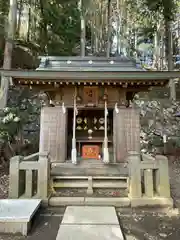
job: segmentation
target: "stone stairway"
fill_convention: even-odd
[[[50,206],[75,205],[99,205],[99,204],[120,206],[129,204],[128,194],[129,188],[129,178],[127,172],[127,168],[122,164],[111,164],[105,165],[101,162],[96,160],[89,161],[81,161],[78,165],[74,165],[70,162],[63,163],[59,164],[52,164],[51,177],[51,187],[52,195],[49,202]]]

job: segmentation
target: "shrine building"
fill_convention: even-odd
[[[146,71],[139,66],[132,60],[125,57],[50,57],[42,57],[38,69],[29,71],[25,70],[2,70],[3,77],[11,77],[14,85],[26,87],[43,92],[43,105],[41,110],[40,123],[40,130],[39,153],[49,152],[51,168],[50,177],[65,176],[75,176],[76,181],[79,176],[90,179],[99,177],[99,182],[102,176],[107,177],[124,176],[128,179],[127,186],[130,198],[140,199],[143,195],[141,189],[141,175],[139,171],[138,182],[132,170],[133,168],[144,169],[144,181],[154,183],[153,177],[155,166],[153,161],[147,157],[145,163],[150,164],[146,167],[140,166],[142,158],[140,151],[140,115],[139,110],[132,100],[137,92],[148,92],[153,87],[164,87],[168,84],[170,79],[178,77],[179,72],[161,71]],[[164,193],[160,192],[159,197],[165,193],[164,198],[170,199],[169,192]],[[134,163],[131,158],[131,154],[139,155],[138,160],[135,157]],[[152,189],[147,191],[147,199],[151,198],[149,191],[156,191]],[[91,188],[87,183],[87,188],[93,191],[93,183]],[[169,189],[168,174],[167,174],[167,189]],[[146,170],[150,168],[152,176]],[[84,182],[81,185],[86,186]],[[94,187],[97,186],[95,182]]]

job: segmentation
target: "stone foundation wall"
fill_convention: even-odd
[[[139,109],[133,108],[120,108],[118,113],[114,112],[114,148],[115,156],[114,161],[117,162],[124,162],[126,159],[129,151],[133,151],[140,152],[140,120]]]
[[[63,162],[65,161],[66,153],[66,123],[67,125],[66,113],[63,113],[62,107],[43,107],[41,111],[40,132],[40,142],[39,151],[42,152],[49,152],[51,157],[52,161]]]

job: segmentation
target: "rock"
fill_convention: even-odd
[[[159,233],[159,236],[165,238],[168,236],[166,233]]]

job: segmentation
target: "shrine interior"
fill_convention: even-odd
[[[102,151],[104,139],[104,109],[91,109],[93,108],[87,109],[78,109],[78,111],[76,119],[76,143],[77,155],[79,159],[93,159],[100,160],[102,156]],[[67,137],[67,159],[71,159],[72,140],[73,134],[73,109],[69,109],[68,112],[67,116],[68,120]],[[111,152],[113,152],[113,111],[112,109],[108,109],[107,123],[108,141],[108,145],[110,152],[110,158],[113,157]],[[93,150],[92,150],[91,154],[86,153],[86,146],[92,146]]]

